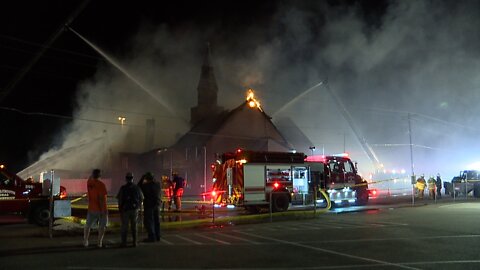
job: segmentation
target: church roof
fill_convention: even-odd
[[[224,111],[220,114],[205,118],[194,126],[185,135],[181,137],[173,147],[176,148],[182,148],[192,146],[204,146],[215,136],[228,137],[239,140],[251,140],[253,145],[257,144],[257,147],[268,149],[269,145],[275,144],[286,149],[291,149],[292,147],[275,126],[272,122],[270,117],[263,111],[257,108],[249,108],[247,100],[229,112]],[[263,121],[264,128],[256,130],[245,126],[233,126],[237,123],[245,123],[252,124],[256,121]],[[258,146],[266,142],[259,140],[269,138],[268,145]]]

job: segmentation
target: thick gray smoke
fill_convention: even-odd
[[[475,1],[397,1],[390,4],[383,15],[372,19],[365,15],[359,7],[329,7],[324,4],[300,5],[295,7],[285,6],[278,13],[268,32],[257,36],[267,36],[271,39],[257,45],[248,59],[226,59],[223,63],[233,73],[242,75],[244,79],[257,78],[252,87],[258,89],[263,97],[266,111],[272,113],[313,85],[328,78],[328,85],[341,99],[353,116],[355,122],[386,168],[410,172],[410,161],[408,113],[411,113],[414,173],[452,175],[476,162],[479,145],[476,135],[478,131],[479,73],[478,50],[479,38],[477,26],[480,22],[477,13],[480,4]],[[322,86],[281,113],[291,117],[315,145],[317,149],[324,148],[326,153],[350,152],[353,159],[360,160],[360,167],[371,169],[370,163],[333,100]],[[246,67],[243,72],[237,72],[240,67]]]
[[[188,127],[189,109],[196,104],[196,91],[205,41],[211,41],[216,76],[219,87],[219,105],[230,109],[242,102],[247,87],[254,88],[267,114],[272,115],[284,105],[309,88],[323,81],[337,94],[353,117],[362,134],[387,168],[410,172],[410,159],[408,117],[410,112],[415,173],[452,175],[476,161],[479,145],[477,137],[480,74],[478,26],[480,22],[478,1],[393,1],[382,14],[367,14],[358,6],[330,6],[322,1],[301,1],[280,5],[270,19],[231,33],[217,25],[197,28],[193,25],[174,31],[165,26],[150,26],[140,29],[139,34],[132,38],[131,53],[127,55],[113,55],[131,74],[174,107],[178,115],[172,116],[144,91],[130,81],[107,62],[99,68],[96,76],[79,86],[79,100],[76,118],[108,122],[112,124],[79,120],[72,125],[64,137],[64,148],[94,138],[102,138],[102,147],[111,151],[141,152],[147,150],[144,144],[146,119],[155,119],[156,127],[155,147],[170,146]],[[338,107],[325,90],[324,86],[320,86],[282,111],[279,117],[289,116],[318,149],[323,149],[327,155],[347,151],[364,171],[372,170],[372,166]],[[98,147],[93,147],[92,152],[84,154],[83,159],[89,156],[99,156]],[[118,116],[126,116],[125,126],[119,125]]]

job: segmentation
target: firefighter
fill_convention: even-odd
[[[173,183],[168,176],[164,175],[162,177],[162,207],[161,211],[164,212],[165,208],[166,206],[169,212],[171,209],[173,197]]]
[[[424,197],[424,190],[426,186],[426,182],[424,178],[424,175],[421,176],[421,177],[417,179],[416,186],[416,187],[418,191],[418,197],[421,199],[425,198]]]
[[[430,178],[428,180],[429,199],[435,199],[436,187],[436,182],[434,177],[432,176],[430,176]]]
[[[184,190],[186,183],[185,179],[180,176],[179,176],[177,172],[173,172],[172,176],[173,178],[173,190],[174,202],[176,207],[176,211],[180,211],[181,210],[182,202],[181,202]]]

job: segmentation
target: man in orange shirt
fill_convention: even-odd
[[[94,224],[98,225],[98,238],[97,247],[103,247],[103,239],[108,220],[107,201],[107,194],[106,187],[104,183],[100,181],[101,173],[100,169],[94,169],[92,173],[87,182],[88,205],[87,220],[84,229],[84,246],[88,248],[89,242],[88,243],[91,228]]]

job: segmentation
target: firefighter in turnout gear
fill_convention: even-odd
[[[176,211],[180,211],[182,206],[182,198],[184,190],[184,188],[186,185],[186,181],[183,177],[179,176],[177,172],[173,172],[172,176],[173,178],[173,191],[174,201],[176,209]]]
[[[435,199],[436,193],[436,182],[434,177],[432,175],[428,180],[429,199]]]
[[[424,191],[426,186],[426,182],[424,176],[422,175],[421,177],[417,179],[416,186],[418,193],[418,197],[421,199],[425,198],[424,197]]]
[[[161,210],[163,213],[166,207],[170,212],[172,204],[173,200],[173,183],[168,176],[164,175],[162,177],[162,208]]]

